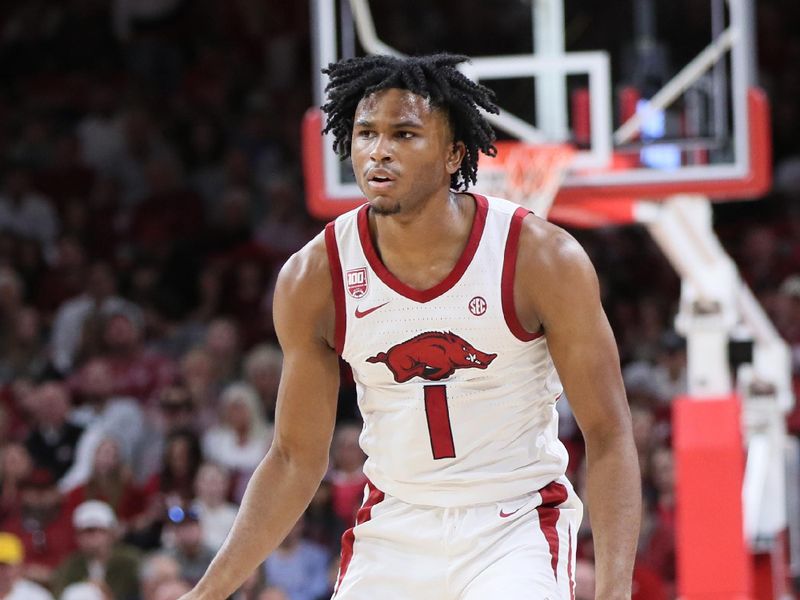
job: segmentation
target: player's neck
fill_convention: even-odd
[[[372,223],[373,243],[383,264],[396,278],[413,289],[422,290],[430,289],[445,280],[452,271],[463,253],[471,232],[477,205],[471,196],[454,194],[445,202],[430,206],[430,210],[421,211],[412,219],[400,219],[384,216]]]
[[[435,197],[411,210],[394,215],[371,215],[371,231],[374,243],[380,254],[401,255],[410,261],[417,259],[428,259],[441,255],[451,255],[455,246],[462,247],[469,235],[471,229],[475,211],[475,203],[473,198],[466,194],[459,194],[448,191],[440,197]]]

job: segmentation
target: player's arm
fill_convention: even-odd
[[[277,405],[274,440],[270,449],[250,480],[231,532],[196,589],[184,599],[222,600],[229,597],[278,544],[282,541],[309,503],[327,469],[330,444],[334,427],[339,383],[338,359],[332,347],[334,315],[331,282],[323,238],[319,236],[291,258],[281,270],[276,287],[273,311],[275,327],[284,355]]]
[[[523,222],[516,276],[515,299],[519,316],[525,326],[535,331],[540,323],[544,329],[549,349],[586,444],[588,485],[588,506],[591,516],[596,559],[596,598],[607,600],[630,598],[631,581],[641,514],[640,472],[631,430],[630,414],[621,375],[617,347],[601,303],[596,273],[588,257],[578,243],[560,228],[529,215]]]

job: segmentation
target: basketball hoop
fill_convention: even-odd
[[[496,142],[497,156],[492,158],[481,156],[479,166],[479,177],[476,190],[488,195],[501,197],[512,201],[530,209],[542,218],[546,217],[575,154],[575,148],[566,144],[550,144],[532,145],[519,142]]]

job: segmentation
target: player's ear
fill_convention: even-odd
[[[453,174],[459,169],[466,153],[466,149],[465,145],[462,141],[458,141],[451,144],[446,161],[446,166],[448,173]]]

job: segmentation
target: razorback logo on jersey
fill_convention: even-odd
[[[451,332],[426,332],[393,346],[386,352],[381,352],[366,361],[372,363],[384,363],[393,374],[396,382],[403,383],[417,376],[430,381],[437,381],[448,377],[454,373],[456,369],[469,368],[485,369],[496,358],[497,354],[487,354],[477,349],[464,339]]]

